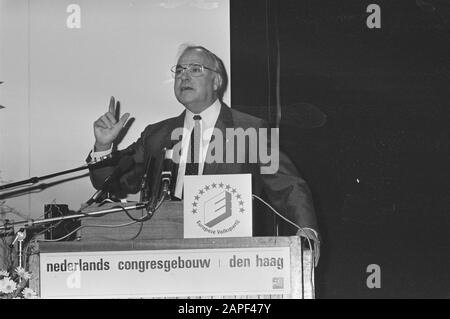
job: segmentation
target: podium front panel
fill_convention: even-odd
[[[202,239],[174,239],[139,241],[105,241],[83,242],[39,243],[38,252],[30,257],[30,269],[35,275],[30,284],[43,298],[280,298],[314,298],[313,271],[310,250],[303,249],[299,237],[261,237],[256,238]]]

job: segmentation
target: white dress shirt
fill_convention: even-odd
[[[178,171],[174,196],[181,199],[182,195],[188,150],[189,149],[191,133],[194,128],[194,121],[193,117],[197,115],[201,116],[200,124],[200,128],[202,139],[202,143],[200,143],[199,173],[201,176],[203,173],[205,161],[208,151],[208,147],[212,136],[213,130],[216,124],[221,108],[221,104],[219,100],[216,100],[212,105],[199,114],[195,114],[186,108],[186,112],[184,122],[184,128],[185,128],[182,139],[181,156]]]

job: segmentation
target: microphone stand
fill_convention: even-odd
[[[9,247],[12,248],[17,241],[19,244],[18,251],[19,267],[22,267],[23,251],[22,244],[26,237],[26,229],[39,226],[43,224],[58,222],[65,220],[72,219],[90,217],[112,213],[123,212],[123,211],[127,212],[133,210],[146,209],[147,215],[142,221],[150,219],[154,213],[160,206],[164,200],[162,200],[157,207],[151,207],[150,202],[143,202],[127,207],[120,207],[103,210],[88,212],[80,212],[76,214],[39,220],[31,220],[15,222],[10,223],[7,219],[4,225],[0,225],[0,231],[5,231],[12,230],[15,235],[15,238]],[[91,168],[100,166],[116,158],[112,157],[118,153],[126,154],[131,152],[130,150],[126,150],[113,153],[103,160],[96,162],[86,164],[79,167],[39,177],[37,176],[24,180],[3,185],[0,185],[0,191],[28,184],[35,184],[41,181],[63,175]],[[16,233],[15,229],[20,226],[20,228]]]
[[[80,213],[76,214],[39,220],[20,221],[9,223],[7,220],[4,225],[0,225],[0,231],[4,231],[13,230],[20,226],[20,229],[16,233],[15,240],[11,243],[10,248],[12,248],[17,240],[19,244],[18,251],[18,263],[19,267],[22,267],[23,255],[23,251],[22,244],[26,236],[26,230],[35,227],[45,224],[50,223],[54,223],[70,219],[84,218],[89,217],[93,217],[106,214],[115,213],[134,210],[147,209],[149,202],[143,203],[138,203],[134,205],[126,207],[120,207],[96,211]],[[151,217],[156,210],[151,212],[152,213],[148,219]]]
[[[0,191],[24,185],[31,184],[35,184],[43,180],[52,178],[71,173],[79,171],[97,167],[118,159],[117,156],[122,154],[123,155],[129,155],[134,153],[134,150],[129,150],[125,149],[125,150],[113,152],[109,155],[105,156],[105,158],[99,161],[95,162],[91,162],[83,165],[79,167],[47,175],[40,177],[36,176],[31,178],[16,182],[10,183],[11,184],[0,185]]]
[[[40,177],[36,176],[28,179],[3,185],[0,185],[0,191],[24,185],[31,184],[35,184],[41,181],[63,175],[83,170],[87,169],[96,164],[88,164],[75,168],[59,172],[47,175]],[[97,162],[100,163],[102,162]]]
[[[31,227],[37,225],[53,221],[48,219],[47,220],[37,221],[25,221],[9,223],[7,220],[4,225],[0,227],[0,231],[14,230],[13,231],[15,234],[15,238],[10,245],[11,249],[17,241],[18,243],[18,263],[19,267],[22,267],[23,253],[23,242],[26,237],[26,229]],[[63,175],[87,169],[96,165],[103,162],[97,162],[92,164],[86,164],[82,166],[75,168],[47,175],[40,177],[36,176],[28,179],[3,185],[0,185],[0,191],[25,185],[30,184],[36,184],[41,181]],[[19,226],[23,226],[16,233],[15,229]],[[65,217],[76,218],[72,216],[63,216]],[[60,220],[67,219],[62,217],[61,217]]]
[[[65,220],[72,219],[88,217],[93,217],[106,214],[126,211],[143,209],[147,208],[148,203],[138,203],[131,206],[126,207],[114,208],[96,211],[80,213],[76,214],[57,217],[38,220],[33,220],[13,222],[11,223],[7,222],[3,225],[0,225],[0,231],[4,230],[8,230],[15,227],[20,226],[28,228],[33,227],[39,226],[43,224],[57,222]]]
[[[124,211],[130,216],[127,211],[146,209],[148,215],[140,219],[132,219],[135,221],[140,222],[144,222],[152,218],[154,214],[161,206],[168,196],[168,192],[164,190],[159,200],[155,206],[150,201],[137,203],[137,204],[125,207],[122,206],[108,209],[88,212],[80,212],[76,214],[39,220],[33,220],[13,222],[6,221],[2,227],[0,224],[0,231],[7,231],[12,229],[16,234],[14,241],[11,243],[10,248],[14,245],[17,240],[19,244],[18,250],[19,266],[22,267],[23,252],[22,245],[23,242],[26,237],[26,231],[27,229],[49,223],[56,223],[64,220],[81,218],[92,217],[113,213],[124,212]],[[20,228],[16,233],[14,230],[20,226]]]
[[[10,243],[10,247],[11,249],[14,245],[17,240],[18,242],[18,265],[21,269],[22,268],[23,250],[23,241],[25,240],[26,236],[26,232],[25,228],[20,228],[18,232],[16,234],[15,238],[11,244]]]

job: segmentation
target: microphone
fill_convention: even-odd
[[[169,149],[165,148],[163,150],[164,153],[163,166],[161,174],[162,190],[170,196],[170,187],[172,180],[173,158],[173,149]]]
[[[149,177],[150,170],[152,163],[152,158],[151,154],[149,154],[145,167],[145,171],[141,181],[140,191],[141,191],[140,201],[143,202],[147,202],[149,201],[151,196],[149,182]]]
[[[102,185],[98,191],[94,193],[94,194],[84,205],[89,206],[98,200],[104,193],[108,188],[113,181],[118,178],[132,167],[134,163],[134,160],[130,157],[122,157],[119,161],[119,162],[117,166],[112,173],[112,174],[107,177]]]
[[[10,248],[12,248],[17,241],[22,241],[24,240],[26,236],[26,232],[24,228],[21,228],[17,233],[13,241],[10,245]]]
[[[136,151],[134,148],[128,148],[121,151],[114,151],[107,155],[103,156],[98,159],[94,159],[93,157],[89,163],[88,161],[88,166],[94,166],[101,163],[104,164],[111,162],[117,161],[118,160],[124,156],[130,155],[134,155]]]

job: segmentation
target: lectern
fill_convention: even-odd
[[[34,275],[29,285],[43,298],[297,298],[314,298],[314,271],[311,252],[299,237],[217,238],[183,239],[183,222],[182,205],[178,202],[166,202],[155,214],[151,220],[143,223],[133,223],[126,214],[120,213],[82,219],[78,240],[71,242],[38,242],[29,260],[30,268]],[[145,212],[135,210],[132,214],[136,219]]]

